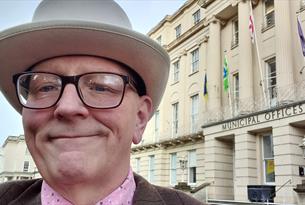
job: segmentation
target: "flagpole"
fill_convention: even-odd
[[[231,94],[230,90],[231,92],[230,79],[230,72],[228,72],[227,76],[228,80],[228,86],[229,86],[228,90],[229,104],[231,115],[233,118],[233,113],[232,104],[231,96],[230,92]],[[226,53],[228,51],[224,50],[224,57],[226,60],[227,62]],[[227,70],[229,71],[229,69]]]
[[[302,47],[303,59],[305,65],[305,56],[304,45],[302,44],[302,40],[301,40],[301,45]],[[298,24],[302,23],[300,21],[300,20],[299,16],[300,12],[296,12],[297,16],[297,18]],[[300,71],[300,74],[302,74],[305,67],[305,66],[303,66]],[[301,39],[301,36],[302,35],[303,37],[303,32],[301,31],[302,34],[299,33],[301,32],[298,30],[298,33]],[[296,25],[298,26],[300,25],[298,25]]]
[[[261,83],[263,94],[265,105],[266,106],[268,106],[267,96],[266,95],[265,88],[265,84],[263,76],[262,68],[261,63],[260,53],[259,52],[257,38],[255,24],[254,18],[253,16],[252,5],[251,1],[249,1],[250,5],[250,14],[252,17],[253,25],[254,35],[254,39],[257,55],[258,62],[260,75],[261,81]],[[269,91],[268,89],[267,91],[269,96],[270,96]]]

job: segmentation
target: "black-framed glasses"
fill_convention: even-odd
[[[57,104],[61,97],[65,86],[70,83],[75,85],[78,95],[82,102],[88,107],[102,109],[106,109],[118,107],[121,103],[124,97],[125,89],[128,83],[135,92],[137,92],[131,77],[119,74],[108,72],[94,72],[73,76],[65,76],[47,72],[24,72],[13,75],[13,81],[16,87],[17,96],[21,105],[26,108],[35,109],[42,109],[49,108]]]

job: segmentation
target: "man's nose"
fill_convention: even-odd
[[[86,117],[89,113],[88,109],[81,100],[80,97],[77,92],[76,87],[72,84],[67,84],[64,89],[60,99],[59,100],[55,106],[56,107],[54,113],[56,117],[64,118],[68,118],[78,116]]]

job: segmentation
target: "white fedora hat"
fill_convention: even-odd
[[[144,35],[133,30],[127,16],[120,6],[112,0],[92,0],[88,1],[80,0],[43,0],[37,8],[34,15],[32,22],[11,28],[0,32],[0,88],[2,92],[11,105],[21,114],[22,108],[17,99],[14,85],[12,80],[12,76],[17,73],[22,72],[39,62],[53,57],[69,55],[88,55],[104,57],[115,60],[127,65],[135,71],[143,80],[146,86],[146,93],[152,98],[154,111],[158,106],[165,89],[169,73],[169,58],[167,53],[160,45]]]

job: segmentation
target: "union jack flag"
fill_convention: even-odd
[[[254,43],[254,39],[255,41],[254,36],[254,27],[253,16],[254,15],[250,14],[249,19],[249,27],[250,35],[252,43]]]

